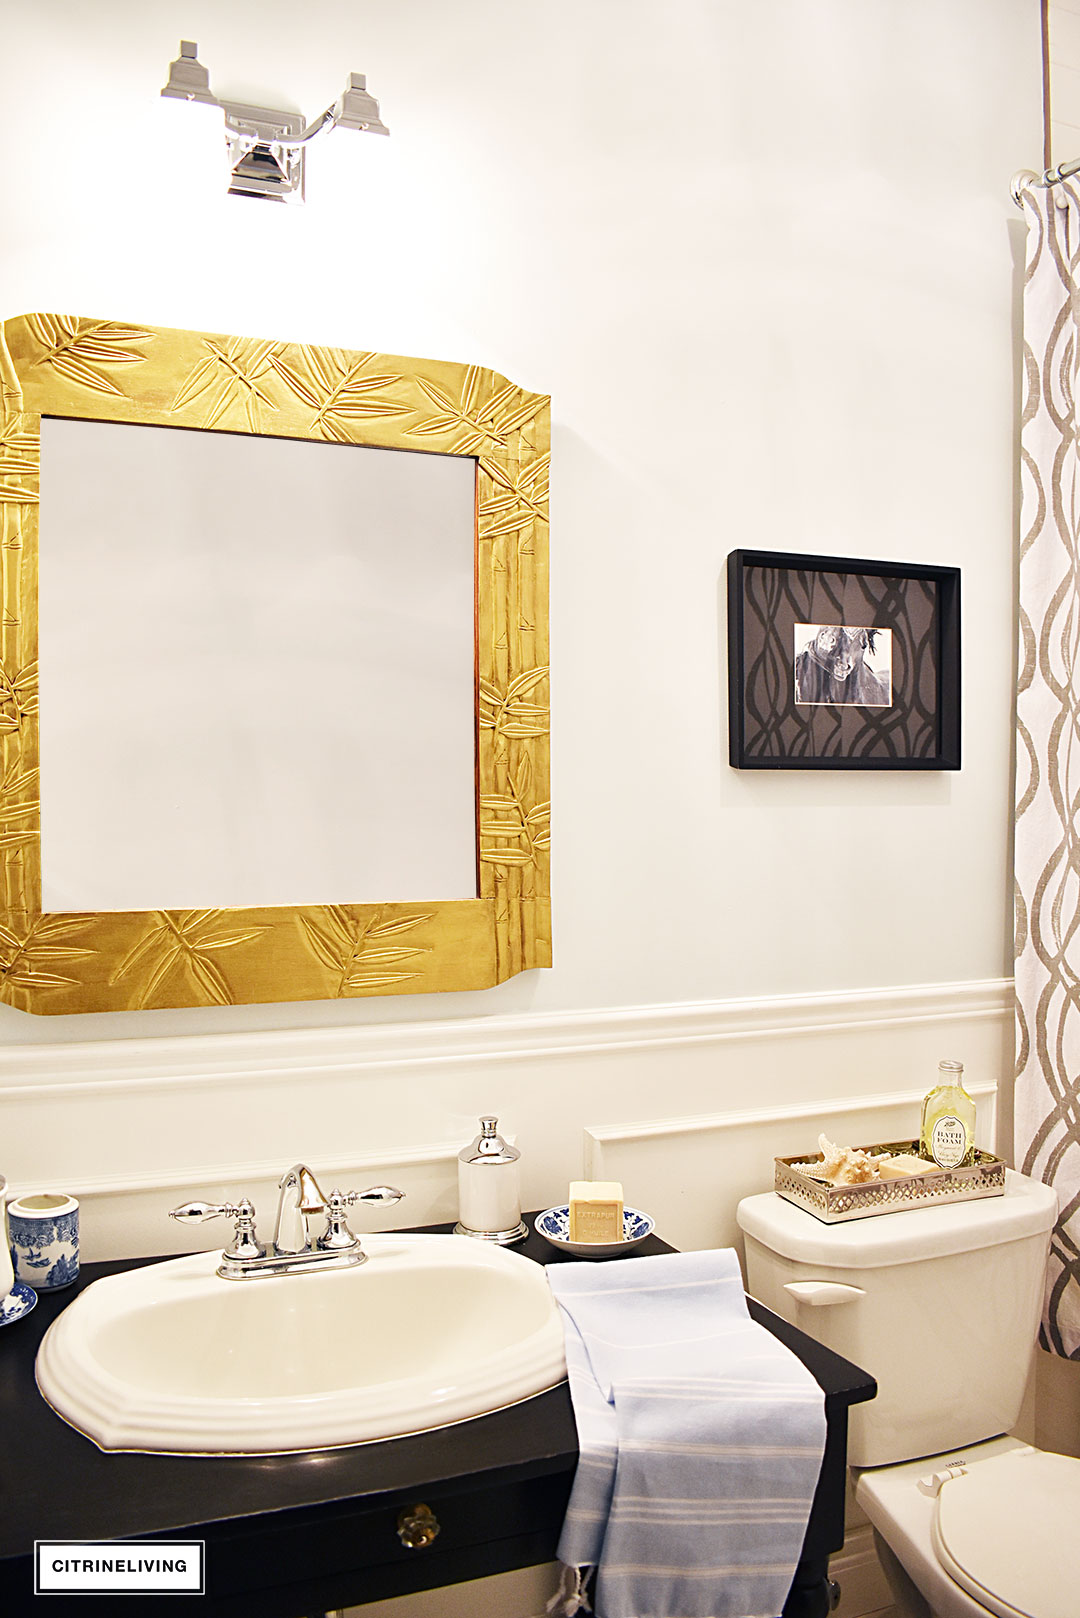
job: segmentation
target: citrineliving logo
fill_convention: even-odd
[[[205,1593],[205,1541],[43,1541],[35,1541],[35,1594],[66,1593],[166,1594],[171,1593]]]

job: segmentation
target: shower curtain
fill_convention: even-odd
[[[1024,301],[1024,364],[1021,469],[1022,498],[1019,594],[1019,674],[1017,695],[1015,866],[1017,1064],[1015,1106],[1015,1164],[1020,1170],[1057,1188],[1060,1213],[1052,1239],[1041,1342],[1056,1354],[1080,1359],[1080,828],[1080,443],[1078,439],[1078,320],[1080,316],[1080,192],[1067,182],[1025,190],[1022,199],[1029,229]]]

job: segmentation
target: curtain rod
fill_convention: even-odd
[[[1018,207],[1022,207],[1022,191],[1031,186],[1050,187],[1080,172],[1080,159],[1076,159],[1045,170],[1041,176],[1030,170],[1020,170],[1012,177],[1009,188],[1014,201]]]

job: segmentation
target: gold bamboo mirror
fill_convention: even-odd
[[[485,988],[528,968],[550,965],[547,578],[548,401],[478,367],[51,315],[30,315],[0,326],[0,649],[0,998],[25,1011],[57,1013],[349,997]]]

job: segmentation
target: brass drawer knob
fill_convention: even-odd
[[[429,1546],[440,1532],[440,1526],[434,1515],[426,1504],[420,1503],[403,1509],[399,1514],[397,1521],[397,1533],[402,1545],[409,1549],[420,1549]]]

